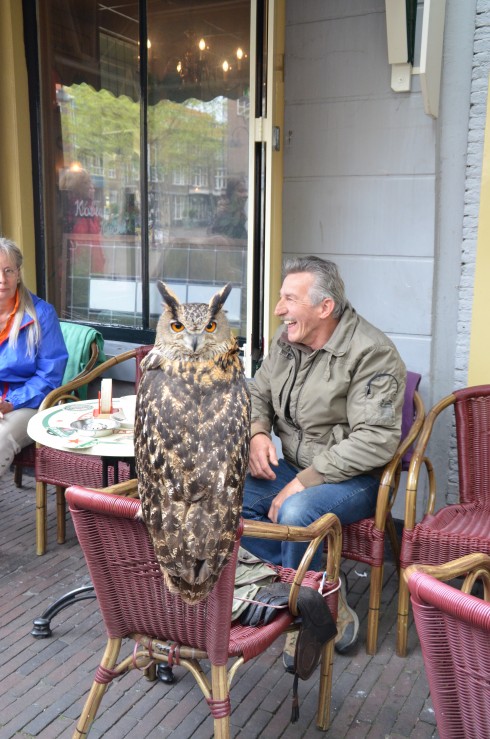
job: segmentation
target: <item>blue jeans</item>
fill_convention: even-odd
[[[374,515],[379,484],[379,480],[371,475],[363,474],[339,483],[328,483],[308,488],[287,498],[279,510],[278,523],[288,525],[307,526],[326,513],[335,512],[343,526]],[[296,477],[297,470],[284,459],[279,459],[279,467],[273,467],[277,478],[271,481],[255,478],[248,474],[245,481],[243,507],[243,518],[261,521],[270,521],[267,514],[273,499],[287,483]],[[241,544],[257,556],[272,563],[296,569],[309,543],[292,543],[244,537]],[[322,550],[319,546],[310,566],[314,570],[321,569]]]

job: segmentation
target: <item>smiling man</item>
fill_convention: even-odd
[[[252,421],[249,472],[245,485],[243,512],[244,518],[305,526],[329,511],[335,513],[344,525],[374,515],[381,469],[392,458],[400,439],[406,369],[394,345],[388,337],[357,314],[345,297],[344,284],[334,263],[310,256],[289,261],[285,266],[284,279],[275,313],[283,322],[273,339],[269,353],[251,383]],[[242,544],[259,557],[276,564],[297,568],[307,544],[275,542],[268,540],[244,539]],[[356,643],[359,623],[355,613],[348,606],[343,592],[340,604],[336,650],[344,652]],[[271,436],[273,430],[280,441],[284,458],[279,459]],[[318,551],[312,563],[312,569],[320,569],[322,553]],[[290,668],[293,661],[286,648],[285,665]]]

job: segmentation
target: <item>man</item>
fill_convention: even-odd
[[[343,282],[334,263],[310,256],[289,261],[275,312],[283,324],[273,338],[270,351],[251,383],[252,418],[249,474],[245,483],[243,511],[244,518],[277,522],[282,524],[306,526],[327,512],[334,512],[344,525],[374,515],[380,471],[392,457],[400,440],[406,369],[393,343],[381,332],[356,313],[345,297]],[[243,546],[265,560],[288,567],[297,568],[307,544],[246,539]],[[359,620],[341,592],[336,649],[343,653],[357,641]],[[284,656],[285,666],[291,669],[294,647],[288,639]],[[281,441],[284,459],[279,459],[271,435],[272,429]],[[317,551],[311,569],[321,569],[322,552]]]

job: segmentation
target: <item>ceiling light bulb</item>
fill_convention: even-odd
[[[239,47],[236,51],[236,55],[238,60],[242,60],[244,55],[244,54],[243,50]]]
[[[200,50],[200,51],[204,51],[206,47],[206,43],[204,39],[205,38],[201,38],[198,45]]]
[[[225,60],[222,65],[222,68],[224,72],[228,72],[229,68],[229,63]]]

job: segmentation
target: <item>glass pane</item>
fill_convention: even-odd
[[[140,143],[139,24],[138,3],[131,3],[131,14],[114,12],[110,3],[101,4],[93,0],[47,0],[38,4],[41,34],[43,38],[42,76],[44,100],[52,100],[52,106],[44,105],[44,135],[48,285],[48,295],[62,318],[105,324],[141,327]]]
[[[162,305],[155,281],[167,280],[184,300],[207,301],[216,288],[231,280],[234,289],[226,304],[232,324],[238,335],[245,337],[248,182],[250,0],[213,0],[213,4],[195,0],[144,0],[121,4],[112,0],[40,0],[37,4],[40,34],[43,141],[43,184],[48,296],[62,318],[138,329],[155,327]],[[141,50],[139,44],[142,23],[146,23],[147,41]],[[146,84],[140,87],[141,63],[147,70]],[[143,305],[149,305],[149,315],[143,315]],[[142,282],[148,268],[149,284]],[[147,211],[149,222],[140,222]]]
[[[208,4],[196,0],[178,4],[148,2],[148,107],[150,287],[151,325],[155,327],[160,311],[160,303],[154,283],[163,278],[185,301],[206,302],[216,289],[231,281],[234,288],[226,304],[229,319],[238,336],[246,337],[246,292],[248,179],[250,4],[249,0],[224,0]]]

